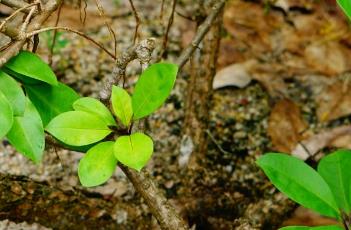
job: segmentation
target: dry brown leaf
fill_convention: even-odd
[[[300,108],[292,101],[285,99],[275,104],[272,110],[269,118],[268,129],[268,134],[271,138],[274,150],[281,152],[290,153],[299,141],[303,139],[302,133],[306,128],[307,126],[301,115]]]
[[[305,55],[306,61],[309,66],[317,71],[327,75],[331,75],[331,76],[340,74],[350,69],[351,67],[349,60],[351,56],[348,54],[349,50],[344,52],[344,47],[336,41],[332,41],[324,43],[314,43],[308,46],[305,50]]]
[[[338,80],[333,82],[330,84],[325,86],[323,90],[317,95],[316,99],[317,107],[317,111],[316,111],[319,121],[324,122],[329,121],[340,118],[347,115],[351,114],[351,101],[350,86],[347,82]]]
[[[289,219],[283,222],[283,226],[313,226],[330,225],[334,225],[339,223],[337,221],[326,217],[322,217],[322,216],[308,209],[303,207],[298,207],[295,211],[292,217]]]
[[[251,82],[252,78],[249,72],[250,68],[252,68],[252,66],[256,64],[256,60],[250,60],[243,63],[241,63],[233,64],[222,69],[216,73],[213,83],[213,88],[216,89],[228,86],[236,86],[240,88],[244,88],[246,86]]]
[[[322,149],[328,146],[332,146],[334,144],[339,145],[334,147],[342,147],[346,148],[349,144],[345,146],[341,146],[341,139],[338,138],[344,138],[346,136],[350,136],[351,134],[351,126],[342,126],[330,130],[324,131],[313,136],[308,139],[307,139],[296,145],[293,151],[292,150],[292,155],[293,155],[303,160],[305,160],[311,156],[315,155],[317,153]]]

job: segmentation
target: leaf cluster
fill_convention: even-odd
[[[321,160],[318,165],[317,172],[303,161],[287,154],[273,153],[266,154],[258,159],[257,163],[263,170],[272,183],[282,192],[291,199],[307,208],[314,210],[324,216],[333,218],[341,222],[344,226],[350,224],[348,219],[351,213],[351,172],[349,168],[351,165],[351,150],[340,150],[328,155]],[[283,229],[343,229],[338,226],[325,226],[314,228],[301,226],[297,227],[284,227]]]
[[[124,89],[113,85],[110,105],[105,105],[95,98],[87,97],[81,97],[71,88],[64,84],[59,82],[50,67],[36,55],[27,51],[21,51],[18,55],[10,60],[0,71],[0,133],[0,139],[6,137],[17,150],[30,159],[37,163],[41,161],[45,145],[45,131],[58,140],[65,148],[87,153],[79,163],[78,175],[82,184],[89,187],[99,185],[107,181],[112,175],[118,162],[139,171],[145,166],[153,153],[154,147],[152,139],[147,135],[141,132],[131,133],[133,122],[148,116],[162,106],[169,95],[174,85],[178,70],[176,65],[168,63],[161,63],[153,64],[142,73],[135,86],[132,96]]]

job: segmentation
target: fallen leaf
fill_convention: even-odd
[[[351,95],[349,92],[350,86],[348,82],[340,80],[335,80],[324,86],[323,90],[316,96],[317,109],[316,113],[318,118],[320,122],[325,122],[337,119],[347,115],[351,114]]]
[[[243,63],[241,63],[233,64],[222,69],[216,73],[213,83],[213,88],[216,89],[228,86],[235,86],[240,88],[244,88],[246,86],[251,82],[252,78],[249,72],[250,68],[257,62],[253,60],[250,60]]]
[[[338,138],[341,138],[345,136],[350,136],[351,134],[351,126],[347,125],[348,126],[342,126],[329,130],[324,131],[317,134],[297,144],[291,154],[303,160],[305,160],[311,156],[315,155],[317,153],[322,149],[328,146],[332,146],[333,142],[338,145],[340,145],[336,147],[348,147],[346,146],[341,146],[337,141]]]
[[[294,102],[287,99],[285,99],[276,103],[272,110],[269,118],[268,129],[268,134],[271,138],[274,150],[281,152],[290,153],[299,141],[303,139],[303,132],[307,127],[306,123],[303,119],[301,115],[300,109]]]

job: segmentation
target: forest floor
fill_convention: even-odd
[[[260,1],[233,0],[228,2],[224,14],[222,42],[218,62],[219,71],[214,82],[213,105],[210,112],[209,130],[203,130],[208,134],[209,147],[205,157],[200,160],[198,171],[187,171],[186,155],[179,156],[184,112],[185,93],[189,75],[188,67],[180,74],[172,94],[165,105],[149,119],[149,133],[156,142],[155,152],[147,167],[170,200],[187,220],[198,229],[235,229],[244,222],[259,229],[277,229],[284,220],[275,218],[280,212],[287,212],[285,224],[315,225],[332,223],[332,221],[300,208],[293,213],[295,205],[272,187],[255,163],[256,159],[265,152],[276,151],[295,154],[314,165],[322,155],[334,148],[350,147],[351,137],[347,128],[351,118],[351,97],[349,93],[351,62],[351,35],[348,24],[334,4],[328,1],[280,0],[268,5]],[[73,87],[84,96],[96,96],[101,88],[101,79],[112,74],[114,62],[107,55],[86,40],[73,34],[59,32],[54,52],[53,65],[59,79]],[[81,188],[77,176],[77,166],[82,154],[48,147],[42,165],[33,164],[5,143],[0,148],[0,172],[26,176],[66,190]],[[105,185],[89,190],[98,193],[115,204],[111,216],[124,229],[158,229],[156,221],[151,215],[147,207],[119,168],[112,178]],[[112,50],[113,44],[108,30],[92,3],[88,1],[85,25],[80,21],[80,9],[69,4],[64,6],[59,24],[82,30]],[[102,1],[109,22],[116,33],[119,53],[133,44],[135,21],[127,0],[114,1]],[[140,38],[155,37],[160,39],[171,11],[167,0],[161,21],[160,16],[160,1],[135,1],[142,22],[139,32]],[[179,15],[192,15],[191,3],[187,5],[180,1],[170,35],[168,61],[174,60],[189,42],[194,34],[195,24]],[[132,62],[127,70],[127,88],[131,89],[141,68],[137,62]],[[39,52],[44,57],[48,55],[52,33],[42,34]],[[0,228],[16,229],[16,224],[2,221]],[[44,229],[44,226],[22,224],[23,229]],[[298,148],[301,142],[309,149],[308,153]],[[54,16],[48,24],[52,25],[55,20]],[[346,126],[347,132],[339,131]]]

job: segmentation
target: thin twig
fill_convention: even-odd
[[[170,15],[166,29],[166,31],[164,35],[162,49],[162,53],[161,51],[160,57],[162,58],[166,52],[167,47],[168,43],[169,32],[174,20],[174,15],[177,3],[177,0],[173,0],[171,15]]]
[[[136,43],[136,41],[138,37],[138,31],[140,24],[141,21],[137,11],[134,5],[133,0],[129,0],[130,4],[132,8],[133,14],[135,18],[136,23],[134,36],[133,41],[133,45],[137,44]]]
[[[104,19],[104,22],[108,29],[112,38],[113,38],[114,44],[114,56],[116,60],[117,52],[117,40],[116,35],[114,31],[111,27],[107,21],[104,11],[104,10],[100,2],[100,0],[95,0],[100,16]]]
[[[183,51],[180,56],[177,60],[176,62],[178,65],[180,69],[185,65],[189,58],[193,53],[194,51],[207,33],[217,17],[225,5],[225,4],[227,0],[219,0],[212,8],[212,12],[210,13],[202,24],[199,28],[197,32],[190,45],[184,50]]]
[[[81,0],[79,1],[80,13],[80,20],[83,25],[85,25],[87,13],[86,14],[87,4],[86,0]],[[82,1],[84,2],[83,13],[82,15]],[[82,16],[83,14],[83,18]]]
[[[1,30],[5,24],[20,12],[23,11],[28,8],[38,4],[38,2],[34,2],[36,3],[32,3],[20,8],[16,10],[10,15],[6,18],[4,19],[0,25],[0,32]]]
[[[163,16],[164,8],[165,0],[162,0],[160,11],[160,20],[162,21],[163,20]]]
[[[92,42],[93,43],[108,54],[110,56],[114,59],[116,59],[116,56],[106,49],[103,45],[96,41],[92,38],[88,36],[82,32],[75,30],[71,28],[65,27],[48,27],[42,29],[36,30],[26,34],[26,37],[29,38],[37,34],[48,31],[55,30],[63,30],[71,32],[79,35]]]
[[[57,30],[54,30],[54,33],[52,43],[50,48],[50,52],[48,57],[48,61],[50,66],[52,65],[52,60],[53,62],[52,58],[54,50],[55,44],[56,46]],[[60,19],[62,7],[63,7],[63,3],[61,3],[58,9],[57,17],[55,23],[55,27],[57,27]]]
[[[20,32],[21,33],[25,33],[27,29],[29,23],[36,9],[36,8],[37,7],[33,6],[27,16],[21,27]],[[40,4],[40,2],[36,1],[37,4]]]

